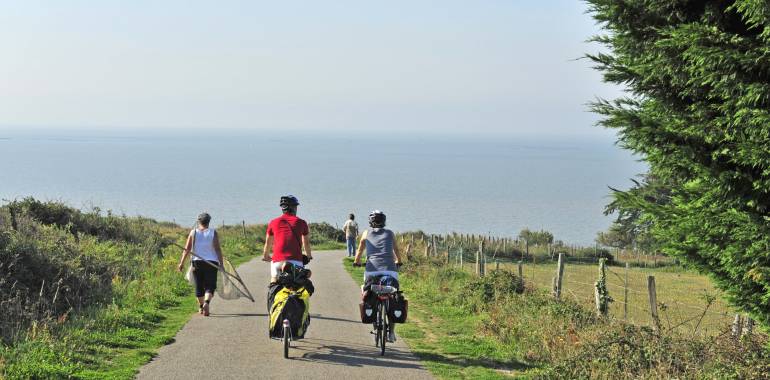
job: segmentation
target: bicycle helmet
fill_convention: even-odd
[[[385,227],[386,220],[386,216],[382,211],[378,210],[373,210],[369,215],[369,223],[372,228],[381,228]]]
[[[280,200],[279,204],[282,210],[282,211],[286,212],[291,211],[296,211],[296,207],[300,204],[298,200],[295,196],[291,195],[285,195],[280,198]]]

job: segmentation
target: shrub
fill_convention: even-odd
[[[493,270],[486,275],[481,277],[477,277],[465,283],[456,295],[455,303],[472,311],[487,310],[490,304],[494,303],[500,299],[511,294],[521,294],[524,290],[524,284],[522,280],[512,272],[507,270]]]
[[[311,243],[314,244],[320,243],[328,241],[343,242],[345,241],[345,236],[344,232],[340,229],[338,229],[327,223],[324,222],[320,223],[311,223],[309,226]]]

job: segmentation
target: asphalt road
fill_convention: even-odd
[[[293,343],[287,360],[283,358],[282,342],[268,338],[268,322],[266,310],[266,295],[269,278],[268,264],[256,259],[239,267],[238,271],[255,297],[256,303],[245,300],[226,301],[215,298],[212,302],[210,317],[195,314],[177,335],[174,342],[160,349],[158,355],[149,363],[140,369],[137,379],[293,379],[432,379],[431,375],[412,354],[401,339],[387,346],[386,356],[382,357],[374,344],[374,336],[370,334],[371,326],[360,323],[358,308],[360,300],[360,286],[342,267],[343,251],[314,252],[314,259],[311,265],[316,292],[311,298],[311,323],[304,339]],[[189,302],[196,302],[191,294]]]

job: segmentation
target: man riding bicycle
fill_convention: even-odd
[[[279,203],[283,213],[280,217],[274,219],[268,224],[263,252],[263,261],[271,262],[270,267],[271,280],[267,297],[267,307],[270,325],[270,336],[274,338],[280,338],[285,340],[284,356],[288,355],[288,340],[302,339],[309,324],[309,297],[314,293],[314,287],[310,279],[310,271],[304,268],[312,258],[309,237],[309,229],[307,223],[296,215],[299,202],[297,198],[291,195],[281,196]],[[290,331],[290,336],[284,336],[286,331]],[[272,245],[272,257],[269,253]],[[305,255],[301,254],[304,246]]]
[[[369,224],[371,228],[366,230],[362,233],[360,242],[354,260],[354,265],[361,266],[361,257],[365,247],[367,259],[365,267],[364,278],[365,287],[376,279],[380,279],[386,276],[393,278],[397,284],[398,274],[398,268],[401,264],[401,258],[395,240],[395,234],[390,230],[385,228],[386,216],[381,210],[373,210],[369,216]],[[394,343],[395,339],[395,334],[392,328],[389,333],[388,340]]]
[[[271,262],[271,283],[276,281],[284,262],[289,262],[295,266],[304,267],[312,258],[309,236],[309,229],[307,223],[296,215],[299,202],[297,198],[292,195],[281,196],[279,204],[283,213],[280,217],[274,219],[268,224],[263,252],[263,261]],[[272,257],[269,253],[269,250],[272,245]],[[301,254],[303,246],[305,254]]]

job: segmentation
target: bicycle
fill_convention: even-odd
[[[295,332],[292,328],[290,319],[285,317],[282,313],[280,336],[271,335],[271,339],[281,340],[283,347],[283,354],[284,358],[289,358],[289,349],[291,346],[291,342],[302,338],[302,336],[295,337]],[[287,299],[287,303],[291,299],[298,299],[301,297],[301,293],[306,290],[302,288],[296,290],[292,290]],[[309,324],[309,316],[305,324],[299,326],[301,332],[303,328],[306,329]]]
[[[395,293],[399,290],[392,286],[385,286],[373,284],[370,288],[372,292],[376,294],[376,318],[373,324],[374,328],[375,342],[375,346],[380,348],[380,355],[384,356],[387,339],[388,335],[392,332],[393,324],[390,320],[389,315],[389,309],[390,301]]]
[[[271,284],[267,298],[269,319],[270,323],[269,336],[282,342],[284,358],[288,358],[291,342],[303,338],[310,323],[309,309],[310,305],[309,298],[314,292],[314,286],[309,279],[310,271],[304,268],[296,268],[290,265],[289,269],[283,268],[276,282]]]

